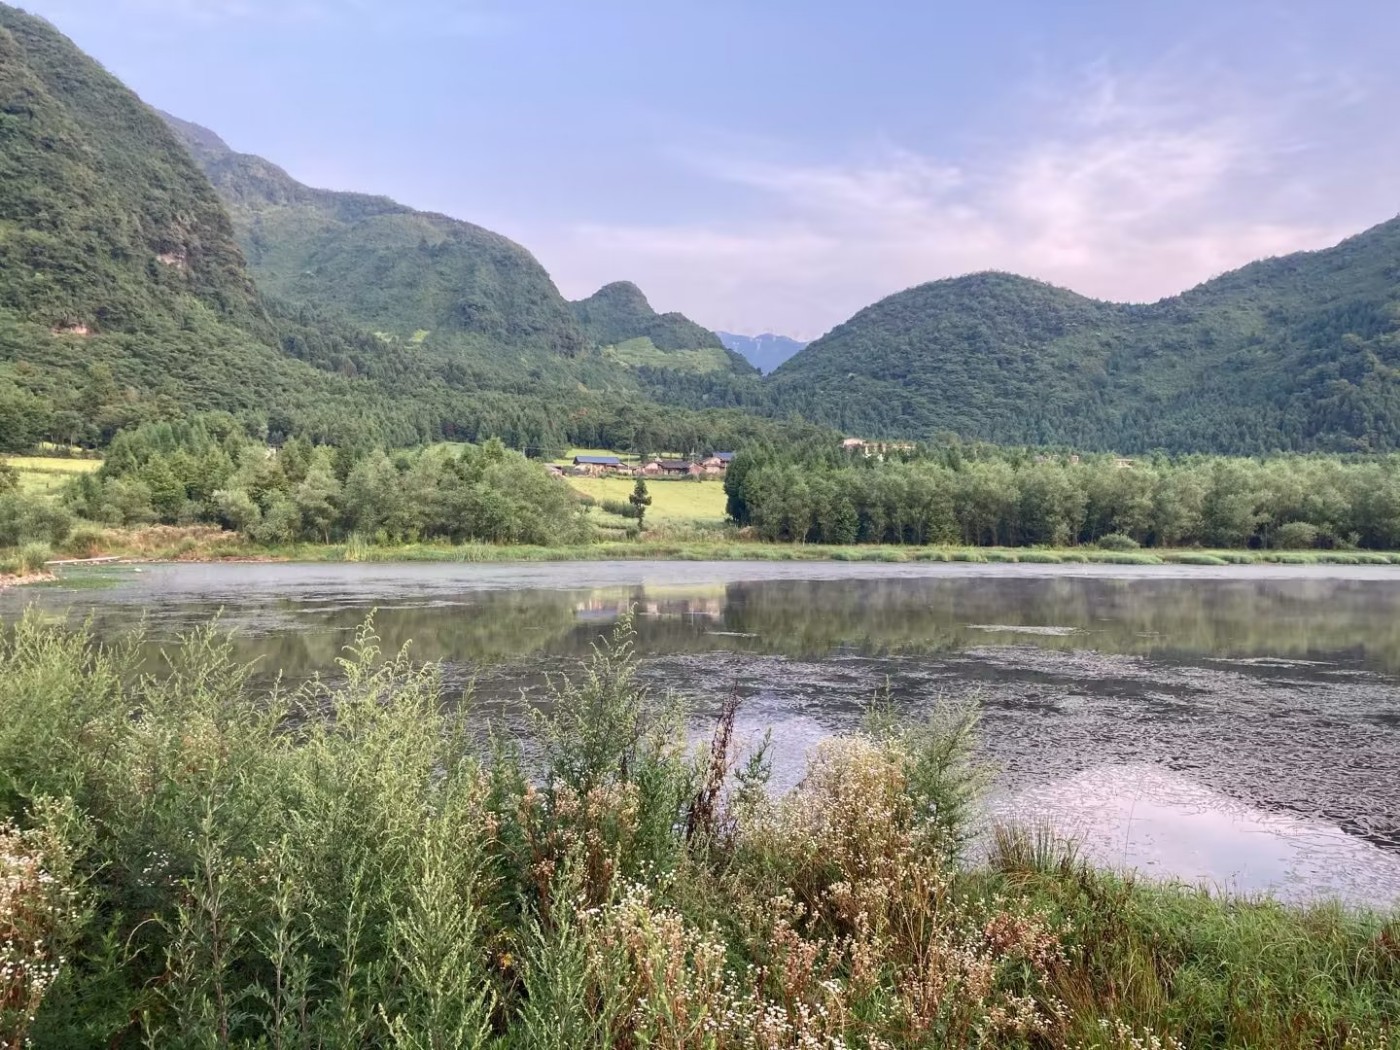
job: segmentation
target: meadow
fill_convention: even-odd
[[[972,847],[984,770],[974,761],[975,709],[935,706],[907,720],[874,701],[862,730],[813,749],[804,779],[787,794],[769,790],[764,744],[735,735],[736,705],[725,705],[707,745],[688,745],[689,713],[679,699],[641,686],[628,623],[572,678],[556,679],[524,742],[473,732],[471,704],[445,691],[437,671],[381,649],[368,625],[348,645],[336,679],[289,691],[256,685],[213,629],[189,635],[161,674],[145,674],[137,639],[108,646],[36,615],[0,636],[0,1045],[46,1047],[706,1048],[978,1048],[1164,1050],[1228,1047],[1379,1049],[1400,1045],[1400,916],[1227,897],[1089,867],[1047,827],[1000,827],[985,847]]]
[[[52,456],[24,456],[8,455],[0,459],[16,470],[19,476],[19,489],[22,493],[43,495],[56,493],[75,476],[96,471],[101,465],[101,460]]]
[[[649,523],[685,524],[701,528],[718,528],[724,526],[726,496],[721,479],[696,480],[683,479],[645,478],[653,503],[647,508],[646,518]],[[605,477],[568,477],[567,481],[576,491],[601,503],[605,501],[626,502],[635,487],[635,478]]]

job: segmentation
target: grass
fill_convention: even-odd
[[[43,495],[56,492],[76,475],[97,470],[101,465],[100,460],[50,456],[6,456],[1,458],[19,473],[19,490],[26,495]]]
[[[718,527],[724,525],[726,496],[723,485],[719,480],[696,481],[687,479],[672,480],[647,478],[647,486],[653,501],[647,512],[647,523],[671,523]],[[599,501],[612,500],[625,502],[634,489],[635,479],[616,477],[568,477],[567,481],[575,490]]]
[[[160,674],[145,674],[139,638],[101,647],[85,632],[30,615],[0,640],[0,1046],[354,1046],[528,1048],[950,1047],[1022,1050],[1391,1047],[1400,1033],[1400,918],[1324,906],[1300,910],[1093,870],[1048,830],[1000,829],[988,858],[964,854],[978,783],[974,710],[942,708],[925,721],[903,722],[877,707],[863,731],[813,747],[799,786],[782,795],[768,790],[766,757],[735,744],[737,702],[724,703],[709,746],[688,746],[689,714],[677,698],[646,691],[625,623],[575,676],[554,681],[523,746],[504,736],[483,743],[434,671],[382,651],[368,626],[348,646],[334,680],[272,693],[256,686],[212,630],[189,635]]]
[[[664,351],[656,347],[649,337],[638,337],[604,349],[603,356],[608,360],[631,367],[645,367],[671,369],[699,374],[727,371],[731,364],[723,349],[718,347],[669,351]]]

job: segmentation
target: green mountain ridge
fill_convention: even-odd
[[[604,348],[609,359],[640,367],[672,367],[700,373],[730,372],[736,375],[757,375],[757,371],[744,357],[725,348],[717,334],[704,328],[678,312],[656,313],[640,288],[630,281],[617,281],[604,286],[588,298],[570,304],[584,331],[596,344]]]
[[[215,133],[188,121],[164,115],[227,205],[251,270],[260,287],[285,300],[305,303],[404,340],[421,331],[455,348],[492,355],[506,349],[538,358],[577,357],[587,344],[567,304],[546,271],[525,248],[494,232],[444,215],[421,212],[382,196],[308,188],[262,157],[235,152]]]
[[[619,377],[616,368],[748,371],[747,363],[725,354],[717,337],[679,314],[656,314],[636,286],[622,281],[577,304],[565,300],[542,265],[523,246],[482,227],[440,214],[421,212],[386,197],[308,187],[263,157],[235,152],[216,132],[168,114],[162,114],[223,198],[258,286],[285,300],[309,304],[437,356],[488,386],[520,380],[523,369],[558,368],[568,359],[571,375],[592,388],[636,388],[636,377]],[[621,352],[594,358],[590,351],[634,343]]]
[[[0,3],[0,447],[17,448],[40,438],[99,443],[123,424],[212,408],[265,413],[270,405],[289,413],[377,415],[357,385],[286,356],[281,341],[296,339],[310,351],[334,357],[364,349],[358,335],[323,326],[306,328],[299,319],[260,297],[250,277],[219,197],[161,120],[125,87],[45,21]]]
[[[1066,445],[1086,449],[1240,452],[1317,449],[1359,451],[1400,448],[1400,223],[1397,218],[1327,249],[1256,262],[1149,306],[1102,302],[1032,279],[992,271],[920,285],[874,303],[793,357],[773,372],[768,388],[776,408],[859,435],[928,439],[943,433],[1007,444]]]

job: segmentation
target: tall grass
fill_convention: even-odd
[[[731,702],[709,747],[689,749],[685,709],[641,687],[627,624],[576,677],[556,682],[527,739],[480,731],[468,701],[447,695],[435,670],[381,651],[371,628],[361,630],[332,677],[295,690],[255,687],[213,629],[189,635],[160,675],[144,674],[140,638],[111,645],[30,617],[0,638],[0,1047],[706,1047],[1373,1047],[1393,1045],[1400,1008],[1400,922],[1329,908],[1301,912],[1094,872],[1052,839],[1004,831],[988,863],[962,858],[978,783],[973,714],[949,709],[912,724],[878,704],[862,732],[817,746],[801,784],[782,796],[767,791],[764,757],[736,747]]]

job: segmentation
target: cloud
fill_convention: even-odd
[[[684,158],[695,171],[758,198],[757,220],[679,225],[580,224],[554,248],[550,261],[566,284],[602,283],[601,263],[613,274],[637,275],[657,301],[729,330],[777,330],[811,338],[883,295],[920,282],[983,269],[1002,269],[1044,279],[1099,298],[1153,301],[1256,258],[1329,244],[1359,227],[1336,206],[1320,207],[1329,158],[1312,156],[1297,129],[1363,97],[1354,79],[1308,76],[1295,90],[1260,99],[1221,83],[1184,95],[1158,77],[1125,80],[1098,68],[1087,71],[1067,94],[1045,99],[1026,122],[1034,129],[1021,140],[958,162],[900,147],[878,146],[836,163],[782,163],[713,151]]]

